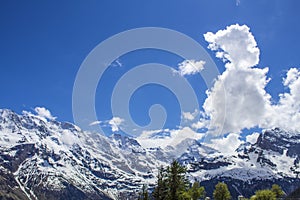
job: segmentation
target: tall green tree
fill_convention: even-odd
[[[153,192],[152,195],[155,200],[165,200],[167,197],[168,192],[167,181],[167,177],[166,168],[165,170],[163,166],[161,166],[158,172],[156,184],[156,187],[155,187]]]
[[[199,182],[194,182],[192,187],[188,190],[188,192],[190,195],[192,200],[198,200],[200,198],[204,198],[205,196],[205,189],[202,185],[201,187]]]
[[[285,194],[281,187],[279,185],[275,184],[273,184],[271,190],[271,191],[275,194],[276,198],[280,198],[284,196]]]
[[[215,187],[215,189],[213,193],[213,196],[215,200],[227,200],[231,199],[231,195],[226,184],[221,182],[219,182]]]
[[[180,199],[180,195],[187,190],[188,186],[188,182],[185,176],[186,174],[186,168],[182,166],[175,160],[174,159],[170,166],[167,167],[167,178],[168,194],[167,199],[170,200],[178,200]]]

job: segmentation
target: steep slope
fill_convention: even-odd
[[[79,127],[69,123],[51,120],[25,112],[19,115],[10,110],[4,109],[0,111],[0,196],[15,199],[130,199],[136,199],[136,195],[143,184],[148,184],[150,189],[154,186],[157,170],[160,165],[168,165],[175,158],[188,168],[190,180],[199,180],[206,188],[208,196],[212,196],[213,187],[219,180],[227,183],[234,198],[241,194],[247,197],[251,196],[255,190],[271,187],[273,183],[279,184],[287,194],[299,187],[300,134],[287,132],[278,128],[264,131],[259,137],[255,144],[243,143],[233,154],[224,154],[194,139],[186,139],[172,146],[149,148],[143,148],[135,139],[116,134],[109,137],[94,133],[82,131]],[[170,135],[160,135],[160,141]]]
[[[82,131],[77,127],[69,123],[62,123],[52,120],[49,121],[45,119],[27,112],[20,116],[9,110],[0,110],[0,162],[1,166],[0,170],[1,174],[10,174],[10,178],[14,177],[14,181],[7,181],[15,186],[17,182],[18,186],[28,198],[35,199],[114,199],[118,196],[133,196],[144,182],[154,183],[154,179],[153,175],[158,166],[165,163],[158,161],[152,154],[147,152],[134,140],[115,135],[110,138],[97,134]]]
[[[236,197],[240,194],[249,197],[257,190],[260,189],[270,188],[272,184],[276,183],[282,186],[286,193],[293,191],[296,187],[300,185],[299,175],[300,171],[299,163],[300,155],[300,138],[299,134],[291,133],[276,128],[274,129],[264,131],[258,138],[256,143],[252,145],[246,143],[242,145],[231,155],[224,155],[218,152],[213,152],[200,158],[195,157],[195,153],[190,150],[178,159],[188,165],[190,174],[200,180],[207,188],[209,195],[212,195],[213,187],[218,181],[223,181],[227,183],[234,197]],[[194,148],[192,145],[190,149]]]

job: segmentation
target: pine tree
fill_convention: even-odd
[[[166,170],[161,166],[158,172],[156,186],[154,189],[152,196],[153,196],[155,200],[165,200],[167,196],[168,190],[167,186],[167,182],[166,178],[167,178]]]
[[[185,192],[188,186],[188,183],[185,177],[186,172],[186,168],[182,166],[175,160],[171,163],[171,165],[167,167],[167,185],[169,189],[167,199],[172,200],[179,200],[181,193]]]
[[[274,194],[275,194],[276,198],[280,198],[284,196],[285,193],[283,191],[279,185],[275,184],[273,184],[271,190]]]
[[[226,184],[224,183],[219,182],[215,187],[215,189],[213,193],[213,196],[215,200],[227,200],[231,199],[231,195]]]
[[[199,183],[200,182],[194,182],[192,187],[190,188],[188,192],[190,195],[192,200],[198,200],[200,198],[204,198],[205,196],[205,189],[202,185],[202,188]]]

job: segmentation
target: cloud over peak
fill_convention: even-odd
[[[270,128],[279,127],[288,130],[295,131],[300,130],[300,96],[300,70],[296,68],[292,68],[287,71],[286,76],[283,80],[283,84],[289,91],[279,94],[279,101],[275,102],[266,90],[267,85],[271,79],[267,76],[269,69],[255,67],[259,62],[259,57],[260,51],[254,37],[247,26],[235,24],[227,27],[223,30],[220,30],[215,33],[209,32],[204,35],[205,40],[209,43],[208,48],[216,52],[216,57],[221,58],[225,64],[225,70],[217,79],[211,90],[207,91],[207,97],[203,105],[205,113],[209,116],[210,120],[209,130],[215,135],[220,135],[228,133],[237,133],[246,128],[258,127],[263,128]]]
[[[38,116],[51,120],[55,120],[56,118],[57,117],[53,117],[50,111],[47,109],[43,107],[37,107],[33,110],[37,113]]]
[[[265,116],[266,109],[270,104],[270,95],[266,93],[265,88],[269,80],[267,77],[268,68],[261,69],[253,67],[259,63],[259,51],[254,37],[246,25],[241,26],[236,24],[229,26],[224,30],[220,30],[214,34],[210,32],[205,34],[204,37],[209,44],[208,48],[217,51],[216,56],[222,59],[225,63],[226,70],[218,77],[212,89],[206,93],[208,96],[204,103],[203,107],[206,113],[210,116],[211,122],[211,127],[214,131],[214,133],[221,134],[232,132],[238,132],[244,128],[250,128],[259,124]]]
[[[120,126],[124,121],[125,120],[119,117],[114,117],[110,120],[108,121],[110,122],[108,122],[111,127],[112,132],[116,132],[120,130]]]

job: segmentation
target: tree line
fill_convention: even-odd
[[[156,184],[153,191],[150,194],[146,185],[143,186],[138,198],[140,200],[193,200],[206,199],[206,200],[211,199],[206,196],[205,188],[197,181],[190,183],[186,176],[187,171],[186,167],[179,164],[175,159],[169,166],[165,167],[161,166],[158,171],[157,177]],[[284,193],[279,185],[274,184],[271,189],[261,190],[256,191],[254,195],[249,200],[275,200],[284,196]],[[226,183],[220,182],[214,186],[213,199],[216,200],[230,200],[231,196],[230,192]],[[248,198],[240,197],[241,200],[246,200]]]

